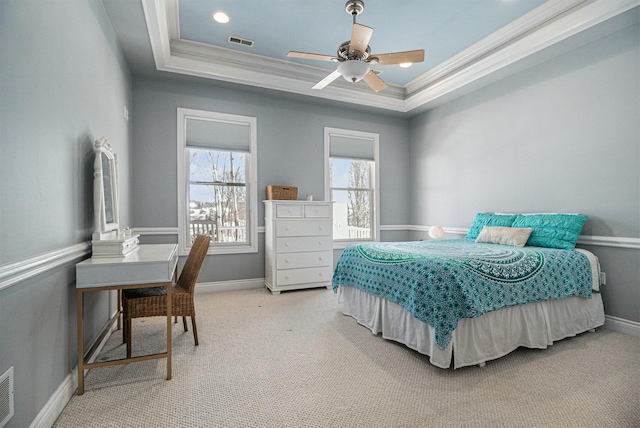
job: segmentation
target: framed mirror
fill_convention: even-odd
[[[94,150],[95,154],[94,171],[94,193],[93,197],[94,209],[95,228],[93,236],[93,240],[113,239],[118,235],[119,223],[118,186],[118,178],[117,157],[105,136],[95,141]]]

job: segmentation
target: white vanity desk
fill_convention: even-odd
[[[76,264],[77,312],[78,370],[78,395],[82,395],[84,391],[84,369],[101,367],[162,358],[167,358],[167,380],[171,379],[171,286],[178,260],[177,244],[157,244],[153,245],[139,245],[136,250],[122,257],[93,257]],[[164,284],[167,288],[167,351],[162,353],[104,362],[85,363],[96,350],[91,348],[85,359],[84,351],[83,312],[83,297],[86,292],[143,288],[150,284]],[[119,321],[119,310],[116,315]],[[114,324],[110,322],[109,327]]]

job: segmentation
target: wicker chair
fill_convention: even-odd
[[[186,317],[191,317],[195,346],[198,342],[194,302],[194,290],[200,269],[209,247],[210,237],[203,235],[197,235],[178,280],[172,287],[172,315],[183,317],[184,330],[188,332]],[[131,358],[131,347],[132,319],[141,317],[166,316],[166,285],[146,288],[123,290],[123,340],[127,345],[127,358]]]

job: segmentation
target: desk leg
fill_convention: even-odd
[[[172,304],[172,284],[170,281],[167,286],[167,297],[166,301],[167,305],[167,365],[167,380],[171,380],[172,376],[172,324],[171,320]]]
[[[117,324],[117,330],[120,330],[122,326],[121,324],[122,306],[122,294],[123,290],[118,289],[117,291],[116,289],[117,295],[117,309],[118,313]]]
[[[77,289],[77,360],[78,358],[77,374],[78,384],[77,395],[83,395],[84,391],[84,349],[83,330],[83,289]]]

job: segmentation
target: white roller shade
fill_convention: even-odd
[[[187,146],[226,150],[238,152],[249,152],[251,140],[250,135],[250,128],[249,124],[244,123],[186,118],[186,140]]]
[[[329,134],[329,141],[330,145],[329,150],[329,156],[332,157],[375,161],[374,152],[374,140],[372,139],[360,138],[335,134]]]

